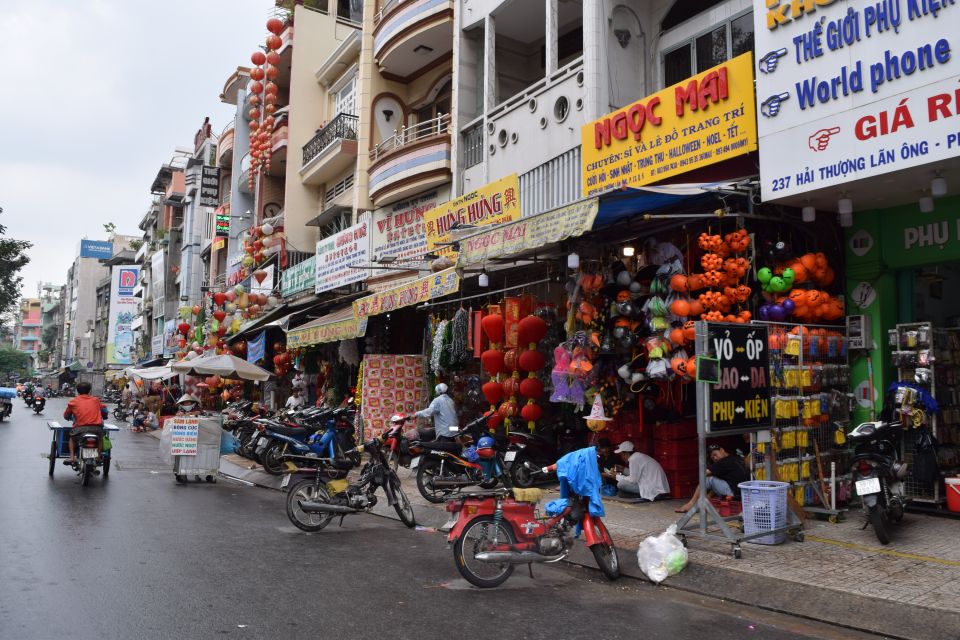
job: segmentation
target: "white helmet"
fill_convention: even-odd
[[[395,414],[390,418],[390,422],[394,424],[401,424],[406,421],[406,416],[403,414]]]
[[[443,383],[440,383],[436,385],[435,389],[436,395],[439,395],[447,393],[448,389],[447,385]]]

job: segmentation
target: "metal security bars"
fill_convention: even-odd
[[[333,120],[324,127],[309,141],[303,147],[303,165],[305,166],[333,143],[339,140],[357,140],[357,130],[358,116],[340,113]]]

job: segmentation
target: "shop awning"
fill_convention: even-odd
[[[498,257],[515,255],[527,250],[544,247],[571,237],[582,235],[592,228],[599,209],[598,199],[594,197],[498,226],[492,229],[465,236],[459,240],[460,248],[457,266],[463,267],[487,262]]]
[[[680,184],[626,189],[621,191],[608,193],[600,197],[599,210],[592,227],[594,230],[611,225],[622,220],[649,214],[661,213],[670,208],[680,205],[688,206],[715,201],[717,190],[732,185],[728,182],[714,183]]]
[[[460,287],[460,279],[455,266],[438,272],[359,299],[353,302],[353,307],[356,317],[361,318],[386,313],[402,308],[419,304],[457,292]]]
[[[367,324],[367,317],[359,318],[355,316],[353,306],[349,305],[322,317],[290,330],[287,333],[287,348],[295,348],[350,339],[364,336]]]
[[[146,380],[162,380],[170,378],[176,375],[172,370],[170,365],[162,366],[135,368],[128,369],[129,375]]]
[[[287,310],[287,305],[279,305],[262,316],[251,321],[242,326],[236,333],[226,339],[229,344],[244,337],[262,328],[268,324],[282,317]]]

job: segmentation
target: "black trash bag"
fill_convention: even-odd
[[[912,472],[914,479],[919,482],[932,483],[939,479],[939,470],[937,456],[937,451],[938,443],[936,439],[929,430],[924,429],[918,436],[915,446],[914,462]]]

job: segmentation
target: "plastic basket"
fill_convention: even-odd
[[[742,510],[745,535],[749,536],[771,530],[786,527],[787,523],[787,493],[790,485],[784,482],[764,481],[746,481],[738,485],[741,492]],[[752,539],[748,542],[760,544],[772,545],[784,543],[786,536],[786,530],[773,534]]]

